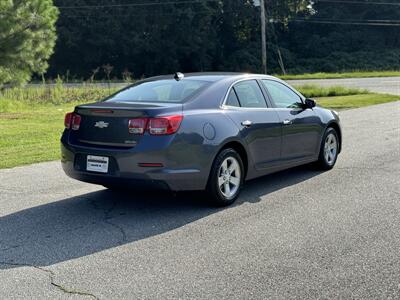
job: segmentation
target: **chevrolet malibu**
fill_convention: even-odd
[[[342,136],[339,118],[336,112],[316,106],[315,101],[305,97],[286,83],[274,77],[262,75],[213,73],[203,73],[187,74],[177,73],[173,75],[155,77],[140,81],[99,102],[77,106],[74,111],[65,115],[65,130],[61,138],[62,166],[67,175],[81,181],[102,185],[111,189],[129,188],[133,189],[146,188],[168,189],[174,191],[205,190],[210,201],[215,205],[222,206],[231,204],[236,200],[245,181],[282,170],[305,164],[314,163],[325,171],[333,168],[341,150]]]

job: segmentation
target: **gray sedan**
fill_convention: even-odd
[[[67,175],[78,180],[103,185],[112,189],[129,188],[133,189],[158,188],[176,191],[189,190],[205,190],[209,195],[208,199],[215,205],[222,206],[230,204],[237,200],[244,181],[303,164],[314,163],[320,168],[326,170],[333,168],[341,150],[342,136],[338,113],[316,106],[315,101],[305,97],[284,82],[274,77],[263,75],[215,73],[201,73],[187,74],[177,73],[173,75],[155,77],[137,82],[100,102],[77,106],[74,111],[65,115],[65,130],[61,138],[62,166]]]

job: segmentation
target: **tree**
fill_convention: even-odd
[[[112,76],[122,77],[126,71],[133,73],[136,78],[144,76],[182,71],[200,71],[211,70],[217,41],[215,32],[214,19],[220,5],[214,1],[191,3],[184,1],[167,1],[163,4],[160,0],[158,5],[137,5],[155,3],[159,1],[110,0],[99,3],[92,0],[56,0],[55,4],[61,8],[60,18],[57,24],[59,36],[56,47],[56,53],[51,60],[50,76],[55,77],[59,74],[65,74],[69,71],[74,75],[84,79],[90,78],[91,71],[108,64],[114,67]],[[107,74],[102,70],[96,75],[97,79],[106,78]]]
[[[55,0],[55,4],[61,9],[60,19],[57,24],[59,36],[56,48],[56,53],[51,60],[51,66],[48,75],[54,77],[60,74],[72,74],[85,80],[93,76],[92,71],[108,63],[114,67],[112,76],[120,77],[127,71],[133,73],[135,78],[179,71],[185,72],[198,71],[240,71],[257,72],[261,71],[260,30],[260,16],[259,9],[253,0],[201,1],[190,3],[184,0],[169,1],[139,0],[110,0],[106,1],[84,0]],[[311,0],[267,0],[268,17],[286,22],[301,11],[306,11]],[[101,71],[95,78],[107,78],[105,72]]]
[[[305,22],[294,22],[289,24],[289,30],[280,34],[281,45],[285,50],[285,61],[287,69],[292,73],[317,72],[338,72],[360,70],[400,70],[400,32],[399,27],[400,5],[389,5],[395,1],[382,3],[375,1],[367,5],[363,2],[350,1],[341,3],[320,1],[315,1],[314,9],[316,13]],[[382,23],[387,24],[381,27]]]
[[[221,17],[218,29],[218,34],[219,42],[216,44],[221,45],[220,57],[218,59],[217,69],[222,70],[253,72],[261,72],[261,54],[260,9],[260,1],[240,0],[231,0],[227,1],[223,1],[223,6],[220,12]],[[286,25],[292,18],[301,13],[306,15],[312,12],[312,1],[308,0],[265,0],[268,23],[279,22]],[[273,57],[268,62],[268,68],[274,71],[278,70],[276,50],[271,45],[276,39],[272,39],[275,35],[272,25],[268,25],[268,57]]]
[[[46,70],[48,66],[47,61],[52,53],[56,39],[56,32],[55,25],[58,15],[58,9],[53,6],[52,0],[0,0],[0,86],[4,84],[20,84],[29,81],[33,73],[43,74]]]

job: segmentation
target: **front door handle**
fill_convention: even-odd
[[[284,126],[285,125],[291,125],[292,124],[292,120],[287,120],[289,119],[283,121]]]
[[[244,120],[241,124],[243,125],[241,126],[247,127],[251,127],[253,123],[251,121],[247,120],[245,122]]]

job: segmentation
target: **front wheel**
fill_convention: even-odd
[[[330,127],[326,131],[324,135],[320,149],[319,159],[317,163],[320,169],[325,170],[330,170],[335,166],[339,152],[339,140],[338,135],[335,129]]]
[[[213,164],[210,175],[207,187],[207,191],[211,204],[218,206],[227,206],[233,203],[238,197],[244,181],[244,170],[243,163],[239,154],[234,149],[226,149],[219,153]]]

